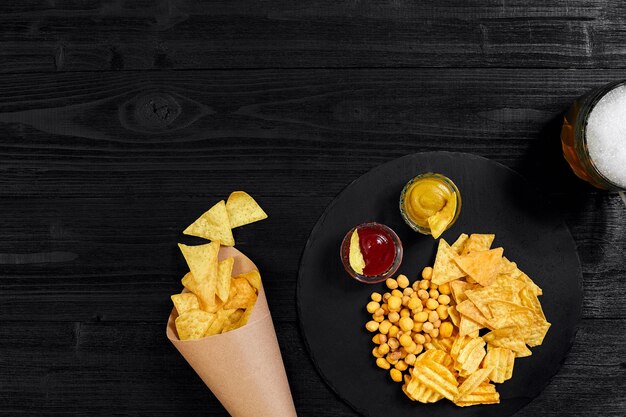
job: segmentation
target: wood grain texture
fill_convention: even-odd
[[[0,3],[0,72],[27,72],[121,70],[136,69],[370,67],[495,67],[624,68],[626,12],[621,0],[490,0],[415,1],[407,0],[367,2],[317,0],[304,3],[283,0],[263,1],[237,0],[229,1],[167,0],[141,2],[92,0],[88,1],[49,2],[30,1]]]
[[[24,332],[24,323],[9,322],[0,327],[0,345],[5,361],[2,365],[3,384],[0,393],[0,414],[8,415],[81,415],[224,416],[228,415],[163,335],[163,323],[81,323],[63,322],[31,323],[28,332]],[[596,411],[604,416],[619,417],[626,406],[626,392],[620,388],[626,373],[626,342],[623,335],[626,330],[626,320],[584,320],[573,348],[563,367],[545,391],[529,405],[518,413],[515,417],[546,416],[580,416],[581,409],[591,412]],[[331,417],[355,415],[324,388],[302,345],[296,326],[291,322],[277,323],[278,336],[299,415],[318,415]],[[611,398],[610,408],[597,398]],[[584,389],[577,386],[581,384],[581,375],[585,376]],[[40,349],[42,340],[47,341],[45,350]],[[16,345],[13,340],[19,334],[20,344]]]
[[[178,291],[185,266],[174,244],[183,238],[179,232],[215,201],[237,188],[251,192],[271,216],[268,220],[236,230],[237,245],[260,265],[299,414],[332,417],[356,415],[324,386],[308,359],[296,322],[295,283],[301,250],[315,221],[335,195],[354,178],[381,163],[409,153],[432,150],[467,151],[491,158],[519,171],[551,199],[564,216],[578,246],[584,274],[584,322],[564,367],[542,395],[517,416],[623,416],[626,409],[626,312],[626,209],[617,195],[597,192],[573,177],[560,156],[558,136],[563,113],[574,98],[592,88],[625,77],[622,69],[528,69],[532,67],[624,67],[624,9],[618,0],[522,1],[382,2],[372,6],[361,2],[234,2],[173,1],[139,5],[128,2],[5,2],[0,5],[0,72],[11,73],[0,77],[0,400],[0,416],[78,415],[225,416],[225,411],[164,338],[164,323],[170,309],[169,294]],[[434,69],[280,69],[216,71],[116,71],[135,69],[354,67],[443,67]],[[497,70],[450,67],[525,67]]]

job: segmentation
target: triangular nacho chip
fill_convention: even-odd
[[[218,263],[218,275],[216,289],[216,294],[221,300],[225,302],[228,300],[229,296],[231,280],[231,275],[234,263],[234,258],[228,258]]]
[[[493,284],[496,280],[501,265],[501,261],[503,253],[503,248],[497,248],[485,251],[474,252],[455,258],[455,261],[462,271],[480,284],[486,286]]]
[[[175,321],[175,325],[177,330],[178,336],[180,340],[186,340],[199,339],[205,336],[206,332],[215,320],[215,315],[198,309],[192,309],[178,316]]]
[[[232,309],[241,308],[246,309],[253,306],[256,301],[257,295],[254,289],[245,278],[233,278],[231,282],[231,296],[228,301],[224,305],[224,309]]]
[[[186,276],[183,280],[183,285],[195,294],[200,299],[201,303],[207,306],[211,306],[215,304],[215,293],[217,281],[218,267],[218,260],[219,242],[213,242],[204,245],[190,246],[179,244],[179,247],[191,271],[191,277]]]
[[[489,250],[495,238],[495,234],[472,234],[469,238],[465,244],[461,255],[465,255],[473,252]]]
[[[433,268],[432,282],[435,284],[440,285],[460,278],[466,275],[453,261],[457,254],[444,239],[440,239],[436,256]]]
[[[230,227],[235,228],[247,224],[266,219],[268,216],[258,204],[250,195],[243,191],[236,191],[231,193],[226,203],[226,208],[230,222]]]
[[[254,270],[237,276],[234,278],[245,278],[248,282],[257,292],[260,291],[262,284],[261,278],[260,274],[258,270]]]
[[[469,237],[466,233],[462,233],[457,239],[451,246],[451,248],[460,255]]]
[[[177,311],[178,315],[182,314],[189,310],[200,309],[200,304],[198,299],[196,295],[192,293],[184,293],[180,294],[175,294],[170,297]]]
[[[432,216],[428,217],[427,221],[432,235],[435,240],[440,237],[442,233],[446,230],[455,216],[455,212],[457,208],[457,197],[455,193],[452,193],[443,208]]]
[[[203,214],[183,231],[183,234],[201,237],[213,241],[218,241],[225,246],[234,246],[235,244],[230,222],[225,203],[222,199],[207,211]]]

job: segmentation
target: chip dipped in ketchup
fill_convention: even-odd
[[[397,270],[402,260],[403,251],[401,241],[393,230],[387,226],[379,223],[372,222],[359,225],[350,230],[344,238],[341,249],[341,255],[345,270],[354,278],[365,283],[375,283],[380,282],[393,275]]]

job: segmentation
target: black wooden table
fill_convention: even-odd
[[[574,347],[558,375],[540,397],[517,414],[521,416],[622,416],[626,415],[626,209],[618,195],[596,191],[573,177],[560,155],[559,133],[563,112],[576,97],[597,86],[626,77],[626,7],[622,0],[311,1],[95,1],[83,2],[1,1],[0,7],[0,415],[65,415],[224,416],[226,412],[164,337],[164,324],[171,306],[169,295],[178,291],[185,266],[176,246],[181,230],[218,199],[240,188],[255,196],[270,215],[269,220],[237,230],[237,245],[261,267],[297,409],[301,416],[355,416],[323,383],[308,359],[296,321],[295,286],[300,256],[309,232],[326,205],[350,181],[380,163],[417,151],[446,150],[469,152],[488,157],[516,169],[552,198],[564,215],[578,246],[584,273],[583,317]]]

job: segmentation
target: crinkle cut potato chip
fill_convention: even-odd
[[[452,249],[444,239],[440,239],[433,269],[432,278],[432,282],[438,285],[441,285],[465,276],[465,274],[452,260],[457,256],[456,252]]]
[[[183,231],[183,234],[201,237],[213,241],[217,241],[226,246],[235,246],[235,241],[232,232],[229,218],[225,203],[223,199],[203,214]]]
[[[488,368],[492,368],[492,371],[489,376],[490,380],[497,383],[502,383],[512,377],[515,357],[515,353],[509,349],[498,347],[488,347],[488,351],[484,359],[483,367]]]
[[[234,228],[262,220],[267,218],[268,216],[258,204],[250,195],[243,191],[235,191],[230,194],[226,203],[226,208],[230,222],[230,227]]]
[[[366,309],[373,319],[364,326],[371,332],[378,332],[371,340],[378,345],[372,352],[378,367],[388,370],[393,382],[403,382],[402,390],[409,399],[423,403],[431,403],[447,398],[459,407],[500,403],[500,397],[494,383],[504,383],[513,377],[515,359],[531,355],[530,347],[542,344],[550,325],[546,320],[539,298],[541,289],[511,261],[503,256],[504,248],[490,249],[496,236],[491,234],[462,234],[451,247],[444,239],[440,239],[433,267],[422,270],[422,279],[411,284],[407,276],[387,280],[388,293],[373,293]],[[411,330],[411,338],[406,338],[403,332]],[[390,315],[400,313],[397,321]],[[431,302],[435,292],[437,304]],[[434,324],[439,318],[439,327]]]

